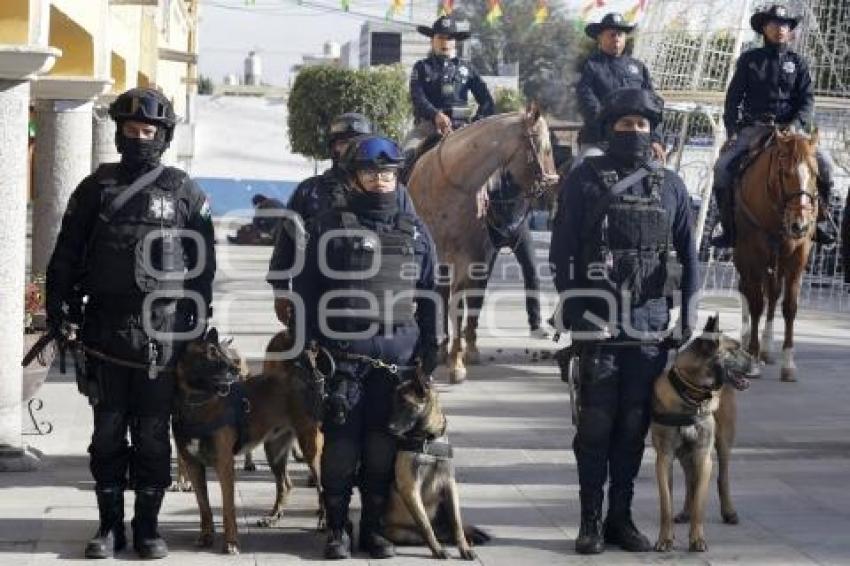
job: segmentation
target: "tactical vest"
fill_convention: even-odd
[[[364,275],[347,278],[325,274],[330,284],[327,291],[340,293],[338,297],[328,302],[328,309],[351,311],[351,316],[327,317],[331,328],[343,332],[362,331],[374,322],[384,328],[414,324],[414,294],[417,280],[414,242],[416,231],[413,216],[399,213],[391,224],[364,222],[349,209],[345,189],[337,186],[332,195],[332,207],[329,218],[322,219],[321,223],[324,228],[342,230],[341,234],[329,239],[326,250],[327,266],[336,272]]]
[[[84,282],[85,292],[93,296],[119,296],[138,297],[156,291],[178,291],[183,289],[183,274],[185,270],[184,249],[181,238],[175,231],[187,227],[189,208],[179,200],[179,193],[188,178],[185,172],[172,168],[165,168],[158,179],[134,196],[107,221],[99,214],[87,245]],[[101,186],[100,213],[126,186],[117,181],[117,164],[104,164],[94,173]]]
[[[661,197],[664,170],[660,169],[647,177],[649,188],[640,195],[629,194],[625,191],[615,195],[611,190],[620,178],[605,157],[587,159],[598,177],[602,190],[594,195],[585,195],[586,202],[592,203],[589,212],[585,217],[582,233],[589,236],[582,247],[581,254],[582,271],[590,287],[614,293],[618,300],[624,292],[630,294],[632,306],[640,306],[648,300],[671,296],[680,288],[682,271],[671,241],[673,218],[672,212],[664,208]]]

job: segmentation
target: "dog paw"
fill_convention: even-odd
[[[708,547],[706,542],[704,538],[699,538],[690,541],[689,550],[691,552],[703,552],[707,551]]]
[[[435,559],[446,560],[450,558],[448,551],[444,548],[439,548],[432,551]]]
[[[674,523],[679,524],[684,524],[690,522],[690,515],[688,511],[683,510],[673,518]]]
[[[276,514],[263,517],[257,520],[257,527],[268,528],[273,527],[277,525],[281,516],[282,515]]]
[[[722,513],[722,518],[724,523],[732,525],[736,525],[739,524],[739,517],[736,511],[726,513]]]
[[[191,483],[187,480],[177,480],[170,485],[168,489],[172,492],[191,492],[193,489]]]
[[[476,554],[472,548],[469,547],[465,548],[459,548],[460,555],[462,559],[471,561],[477,559]]]
[[[660,539],[655,543],[654,550],[657,552],[668,552],[672,550],[673,546],[673,539],[671,538],[669,539]]]
[[[225,543],[222,549],[222,554],[235,555],[239,555],[239,550],[237,542],[225,542]]]
[[[214,537],[213,533],[201,533],[197,539],[195,543],[196,547],[203,548],[207,548],[212,546],[214,541]]]

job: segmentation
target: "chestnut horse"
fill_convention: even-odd
[[[506,168],[529,198],[551,189],[557,179],[547,123],[534,103],[525,112],[515,112],[488,117],[451,133],[419,158],[412,169],[408,182],[408,187],[419,215],[428,226],[435,242],[440,263],[448,269],[447,277],[440,277],[440,291],[447,308],[443,308],[444,324],[450,317],[454,320],[452,345],[448,358],[451,383],[460,383],[466,378],[465,347],[474,361],[477,354],[476,341],[477,313],[473,307],[469,308],[466,328],[462,334],[463,307],[472,296],[483,293],[489,274],[487,269],[492,249],[483,214],[481,193],[489,179]]]
[[[785,323],[781,375],[782,381],[795,381],[796,367],[793,354],[793,330],[802,278],[809,257],[818,211],[818,195],[815,184],[818,172],[815,154],[817,140],[802,135],[776,130],[766,148],[748,167],[741,178],[735,213],[738,230],[734,252],[734,263],[739,274],[739,288],[745,299],[742,312],[742,340],[755,361],[750,376],[759,376],[761,371],[759,359],[772,364],[772,350],[774,314],[779,297],[784,292],[782,310]],[[760,345],[758,332],[759,322],[765,307],[765,298],[767,302],[766,322]]]

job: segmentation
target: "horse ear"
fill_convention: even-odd
[[[537,123],[541,115],[539,105],[536,100],[532,100],[527,103],[526,109],[526,120],[529,127],[530,127]]]

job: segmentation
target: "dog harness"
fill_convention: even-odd
[[[228,385],[226,394],[220,396],[224,397],[226,401],[225,408],[217,418],[210,421],[198,421],[186,419],[186,415],[176,412],[173,423],[175,437],[188,440],[208,438],[221,428],[227,426],[233,426],[237,433],[237,440],[233,450],[234,454],[238,453],[248,441],[247,417],[251,411],[251,404],[246,395],[244,384],[240,382],[234,382]],[[200,405],[213,400],[214,398],[207,398],[202,402],[196,404]],[[191,397],[186,400],[191,404]]]
[[[448,460],[453,458],[453,446],[449,443],[447,435],[443,435],[435,438],[421,437],[406,437],[398,441],[398,449],[401,451],[412,452],[432,456],[438,459]]]

